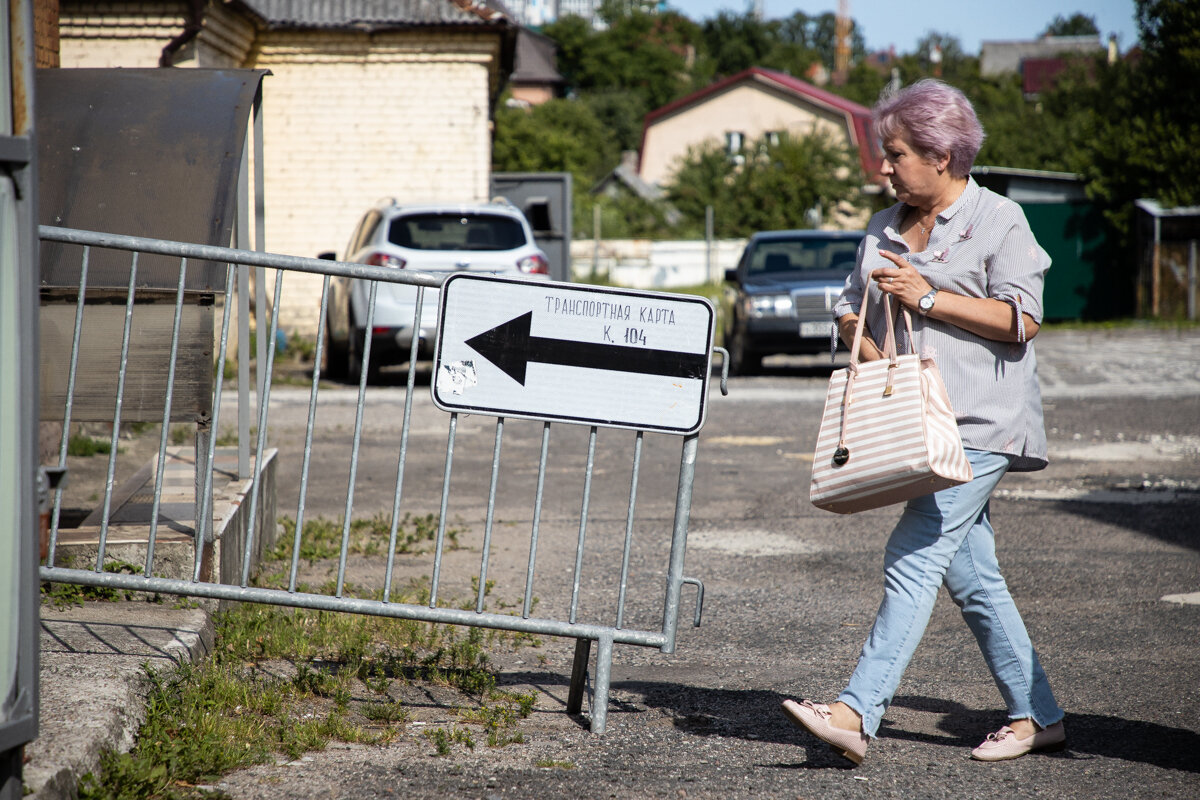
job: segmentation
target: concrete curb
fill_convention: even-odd
[[[43,605],[41,617],[40,714],[38,738],[27,746],[23,773],[26,791],[38,800],[66,800],[77,797],[77,785],[83,776],[97,768],[103,751],[128,751],[144,718],[148,688],[144,668],[162,669],[203,659],[213,648],[214,632],[209,612],[200,608],[177,608],[140,601],[90,603],[60,611]]]

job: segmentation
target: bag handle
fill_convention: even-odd
[[[884,303],[887,328],[883,345],[883,354],[895,365],[898,351],[895,333],[893,302],[900,308],[905,325],[911,349],[915,342],[912,325],[911,314],[908,309],[899,305],[899,301],[895,297],[887,299]],[[870,286],[864,290],[863,300],[860,307],[850,353],[851,376],[857,372],[857,366],[870,296]]]

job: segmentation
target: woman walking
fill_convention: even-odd
[[[833,704],[785,700],[784,711],[793,720],[856,764],[860,764],[929,620],[939,588],[944,584],[977,640],[1007,707],[1008,723],[972,750],[972,758],[988,761],[1016,758],[1033,751],[1059,749],[1066,743],[1062,714],[999,568],[989,513],[990,496],[1005,472],[1041,470],[1046,464],[1046,444],[1033,340],[1042,319],[1042,289],[1050,258],[1038,245],[1018,204],[977,185],[968,173],[985,136],[970,103],[960,91],[936,80],[923,80],[877,102],[872,114],[886,154],[881,172],[889,178],[900,202],[872,217],[854,270],[834,311],[843,340],[850,342],[866,292],[877,292],[915,312],[914,346],[935,358],[952,403],[974,476],[971,482],[909,501],[887,543],[884,562],[884,598],[851,680]],[[882,302],[871,302],[860,357],[865,361],[879,358],[886,325]]]

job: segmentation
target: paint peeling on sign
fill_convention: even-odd
[[[454,395],[462,395],[465,390],[478,384],[477,375],[473,361],[466,360],[443,364],[440,371],[438,383],[439,387],[447,390]]]

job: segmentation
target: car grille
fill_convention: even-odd
[[[831,294],[827,292],[815,295],[807,293],[794,293],[792,297],[794,314],[798,317],[828,317],[840,291]]]

